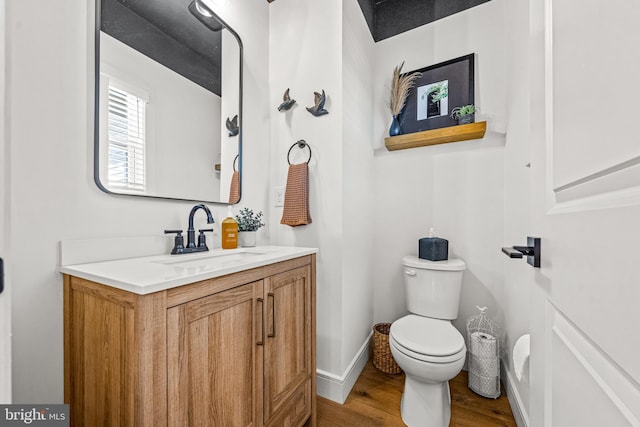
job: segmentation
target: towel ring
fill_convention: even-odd
[[[236,172],[237,172],[236,164],[239,158],[239,154],[235,156],[233,163],[233,171]]]
[[[307,164],[311,161],[312,153],[311,148],[309,144],[307,144],[305,140],[299,140],[290,147],[288,151],[287,158],[288,164],[291,165],[290,160],[290,155],[291,151],[296,145],[301,149],[306,148],[304,147],[308,148],[309,152],[309,158],[306,162]]]

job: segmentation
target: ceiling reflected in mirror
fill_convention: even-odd
[[[220,96],[221,56],[221,34],[222,24],[214,18],[217,30],[212,32],[210,25],[197,25],[193,17],[204,16],[199,13],[192,13],[191,9],[195,10],[195,1],[187,0],[102,0],[102,31],[150,58],[214,93]],[[212,14],[211,10],[199,4],[198,9]]]
[[[96,105],[95,179],[98,187],[109,193],[220,203],[228,203],[230,195],[237,199],[241,168],[242,88],[242,44],[237,34],[203,0],[97,0],[96,41]],[[225,121],[236,116],[238,131],[231,136],[225,126]],[[239,156],[238,160],[234,169],[234,159]]]

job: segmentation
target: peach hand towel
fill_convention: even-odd
[[[308,183],[308,166],[306,162],[299,164],[294,164],[289,166],[285,193],[283,215],[280,223],[294,227],[297,226],[310,224],[312,221],[309,211],[309,203],[308,198],[309,194]]]
[[[230,186],[229,199],[229,204],[235,204],[239,202],[240,198],[240,187],[239,172],[235,170],[232,175]]]

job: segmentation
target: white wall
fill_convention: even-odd
[[[530,65],[531,45],[525,42],[529,37],[529,1],[505,2],[505,25],[507,29],[507,98],[505,162],[504,171],[505,204],[504,209],[504,246],[525,243],[526,236],[532,234],[533,227],[530,215],[532,202],[530,192],[523,190],[531,188],[531,168],[527,166],[531,160],[530,136],[531,132],[530,108]],[[519,380],[514,371],[513,349],[518,339],[530,332],[530,316],[532,277],[531,266],[521,260],[512,260],[505,257],[504,262],[505,285],[501,300],[504,311],[506,335],[504,365],[504,371],[511,387],[515,388],[514,396],[509,396],[512,404],[517,403],[521,413],[515,415],[520,417],[524,423],[528,423],[529,401],[529,385],[528,364],[521,365],[524,374]]]
[[[425,148],[387,152],[386,148],[376,149],[374,164],[375,202],[374,251],[373,265],[374,323],[392,322],[406,313],[405,293],[401,265],[401,256],[417,253],[418,238],[427,236],[429,226],[433,224],[433,200],[434,188],[433,183],[434,161]],[[384,88],[391,73],[377,72],[376,79],[378,84],[376,101],[374,105],[378,108],[384,108],[384,102],[380,87]],[[373,122],[390,125],[390,120],[387,114],[381,114],[377,111]],[[374,131],[374,142],[383,139],[387,129]],[[395,63],[390,69],[385,62],[384,66],[378,65],[376,69],[392,70]]]
[[[59,403],[63,401],[63,373],[62,276],[56,272],[59,241],[64,239],[106,237],[160,235],[165,228],[185,227],[191,203],[152,200],[106,195],[94,185],[92,175],[93,46],[92,4],[83,0],[23,0],[7,3],[7,55],[8,136],[11,156],[11,195],[10,206],[12,239],[13,389],[15,402]],[[268,60],[268,3],[250,0],[218,1],[214,8],[241,36],[245,45],[245,90],[254,96],[245,105],[245,139],[246,149],[243,204],[266,211],[267,171],[263,161],[269,155],[263,139],[269,134],[268,76],[265,65]],[[217,222],[227,213],[221,205],[213,210]],[[217,234],[214,246],[221,246]],[[203,214],[197,222],[205,223]]]
[[[7,146],[5,142],[6,133],[5,122],[6,113],[5,92],[5,70],[6,66],[5,47],[6,25],[5,11],[6,5],[4,0],[0,4],[0,97],[3,101],[0,105],[0,166],[2,170],[0,174],[0,255],[3,259],[5,264],[4,279],[4,290],[0,296],[0,403],[5,404],[12,403],[11,372],[11,288],[10,271],[6,267],[10,267],[9,216],[9,179],[10,167]]]
[[[309,167],[309,204],[313,224],[293,228],[279,224],[283,208],[271,208],[269,217],[271,243],[276,244],[320,247],[317,259],[317,365],[319,369],[336,373],[341,372],[342,264],[343,260],[342,237],[343,228],[342,205],[342,122],[341,27],[342,15],[341,2],[337,0],[319,1],[278,0],[270,5],[270,56],[269,60],[271,119],[271,182],[273,186],[285,186],[287,174],[287,150],[296,141],[304,138],[314,152]],[[314,104],[313,92],[324,90],[327,96],[325,107],[330,113],[316,118],[304,109]],[[281,113],[276,110],[287,87],[297,103],[287,112]],[[296,148],[292,150],[291,163],[299,163],[306,160],[309,152]]]
[[[374,221],[376,210],[374,202],[373,137],[371,121],[373,114],[374,87],[372,71],[375,61],[373,40],[357,1],[343,1],[342,42],[343,86],[342,184],[343,196],[343,245],[342,310],[343,314],[342,337],[342,372],[346,370],[371,332],[373,323],[373,287]]]
[[[370,332],[372,324],[372,233],[374,216],[371,119],[373,95],[373,83],[371,71],[373,64],[373,42],[356,1],[316,1],[280,0],[270,5],[270,20],[271,28],[270,79],[272,114],[272,135],[271,177],[273,186],[285,186],[287,168],[286,157],[288,148],[299,139],[305,139],[314,151],[310,166],[310,207],[313,224],[295,228],[279,224],[282,208],[272,208],[270,218],[272,244],[319,246],[317,277],[317,367],[322,372],[343,382]],[[316,118],[304,109],[313,105],[313,92],[323,90],[327,95],[327,115]],[[287,87],[297,103],[290,111],[282,113],[276,110]],[[292,152],[292,163],[304,161],[309,152],[295,148]]]
[[[377,321],[392,321],[405,313],[404,292],[396,292],[401,287],[400,260],[403,255],[417,253],[417,242],[420,237],[425,237],[430,226],[434,226],[439,235],[449,240],[450,256],[463,258],[467,264],[464,279],[460,314],[456,326],[463,330],[465,317],[476,313],[475,304],[488,304],[491,308],[491,315],[501,317],[494,295],[502,286],[502,262],[499,249],[502,243],[503,203],[502,173],[504,136],[493,131],[504,126],[506,89],[504,85],[505,71],[503,1],[496,0],[376,43],[376,116],[374,122],[374,136],[379,147],[376,153],[375,174],[377,182],[385,189],[376,203],[379,221],[376,233],[379,244],[377,245],[375,313]],[[413,70],[463,55],[476,52],[476,102],[483,113],[477,119],[487,119],[489,130],[484,139],[388,153],[382,146],[391,120],[385,106],[391,73],[394,66],[406,60],[405,71]]]

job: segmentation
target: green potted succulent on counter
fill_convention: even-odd
[[[451,113],[451,118],[458,120],[458,124],[467,124],[475,122],[475,114],[479,109],[475,105],[471,104],[463,106],[454,108]]]
[[[265,225],[262,221],[263,217],[263,212],[254,213],[254,211],[246,207],[239,210],[239,211],[235,218],[238,224],[238,242],[241,247],[251,247],[256,246],[256,238],[257,230]]]

